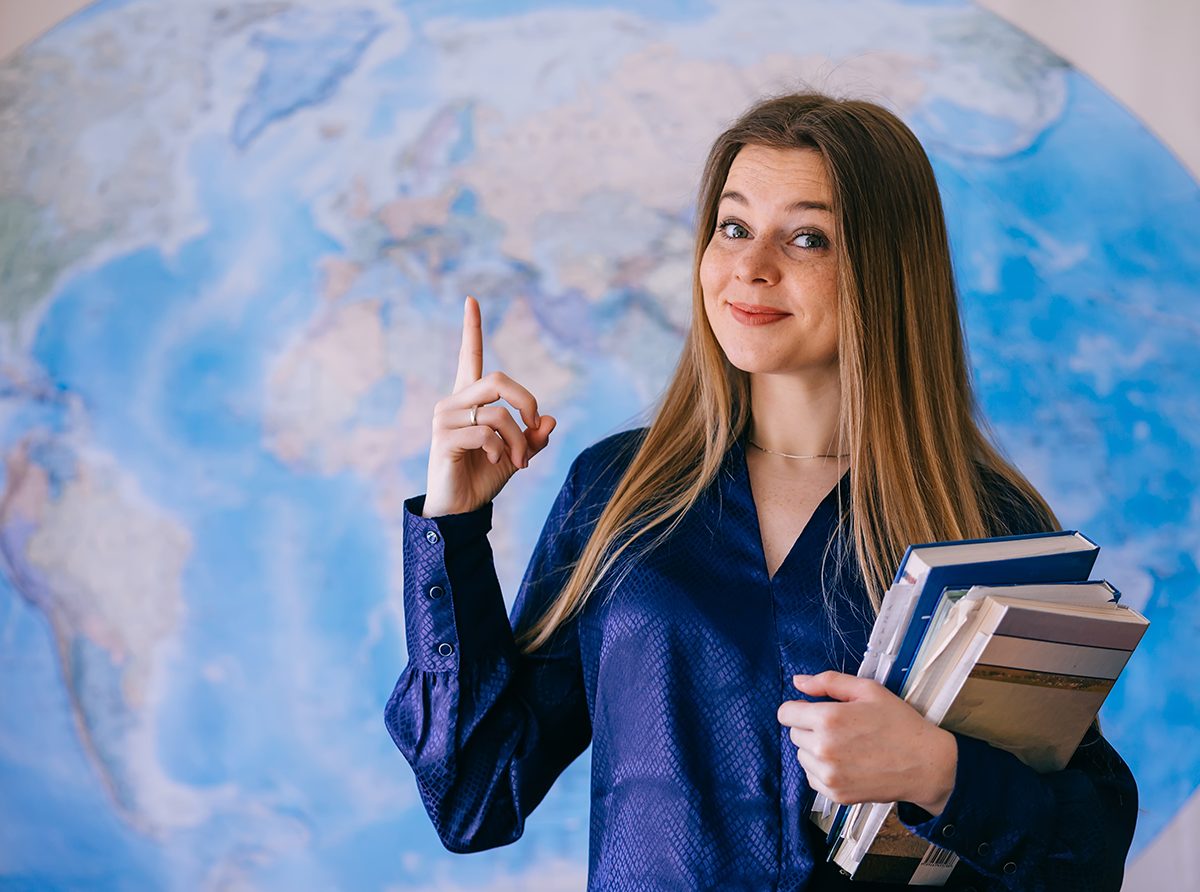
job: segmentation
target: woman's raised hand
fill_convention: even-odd
[[[440,401],[435,407],[424,514],[425,518],[472,511],[490,502],[518,469],[527,467],[530,458],[544,448],[557,421],[549,415],[539,415],[535,398],[528,390],[499,371],[482,378],[482,335],[479,305],[474,298],[467,297],[464,310],[463,331],[457,376],[452,395]],[[491,405],[501,399],[518,410],[525,425],[524,431],[506,408]]]

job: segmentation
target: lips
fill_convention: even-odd
[[[789,317],[790,313],[769,306],[729,302],[727,305],[733,318],[740,323],[746,325],[769,325],[783,320]]]

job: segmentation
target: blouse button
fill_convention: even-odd
[[[1003,867],[1003,872],[1008,875],[1011,875],[1015,873],[1017,869],[1016,863],[1012,862],[1007,862]]]
[[[428,597],[435,600],[444,597],[445,592],[443,587],[435,585],[429,588],[428,593]]]
[[[955,825],[948,825],[943,828],[942,833],[944,837],[949,838],[953,837],[956,831]]]
[[[428,530],[425,535],[425,537],[430,544],[437,544],[440,539],[439,533],[433,530]]]
[[[977,853],[982,856],[986,856],[990,853],[991,849],[990,845],[985,842],[978,845]]]
[[[454,653],[454,649],[453,645],[447,642],[443,642],[438,647],[438,653],[443,656],[449,656]]]

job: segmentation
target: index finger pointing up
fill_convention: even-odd
[[[481,319],[479,304],[474,298],[468,296],[465,300],[462,339],[457,374],[454,386],[455,394],[481,379],[483,358],[482,353],[482,342]]]

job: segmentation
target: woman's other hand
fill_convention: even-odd
[[[462,343],[453,394],[436,404],[423,516],[431,517],[472,511],[490,502],[518,469],[527,467],[530,458],[545,447],[556,422],[552,416],[539,415],[536,400],[528,390],[499,371],[482,378],[482,332],[478,301],[469,297],[465,301]],[[518,411],[525,426],[524,430],[505,407],[491,405],[502,399]]]
[[[793,680],[796,689],[812,697],[828,697],[837,702],[787,701],[778,708],[778,720],[790,729],[790,737],[798,749],[798,758],[813,788],[838,803],[909,801],[934,815],[940,814],[953,790],[957,765],[957,743],[952,734],[929,722],[905,702],[874,681],[828,670],[815,676],[796,675]]]

